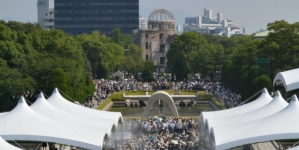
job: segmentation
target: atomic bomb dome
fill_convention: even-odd
[[[150,13],[148,21],[148,29],[172,30],[176,31],[175,30],[175,20],[174,16],[170,11],[163,9],[157,9]]]
[[[148,20],[148,29],[144,29],[134,30],[133,33],[133,37],[134,43],[141,47],[143,50],[143,58],[146,60],[153,60],[155,69],[154,67],[155,72],[159,72],[161,73],[168,72],[167,61],[167,55],[168,51],[170,48],[170,44],[175,37],[175,20],[174,16],[170,11],[163,9],[157,9],[150,13]]]
[[[149,21],[173,21],[175,20],[174,16],[170,11],[163,9],[158,9],[156,10],[155,10],[152,12],[151,13],[149,16]]]

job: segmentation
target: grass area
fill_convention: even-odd
[[[125,93],[127,95],[145,95],[146,91],[124,91],[126,92],[122,92]],[[181,91],[181,95],[193,95],[197,93],[198,92],[200,91]],[[170,94],[172,94],[170,93],[174,94],[174,90],[162,90]],[[148,94],[151,95],[155,92],[157,91],[148,91]]]
[[[116,92],[112,94],[108,97],[111,98],[112,101],[124,101],[125,99],[124,100],[122,96],[123,92]]]
[[[103,103],[99,105],[97,109],[100,110],[104,109],[108,104],[112,101],[111,98],[107,98],[107,100],[103,102]]]
[[[178,118],[186,118],[184,119],[192,118],[196,121],[194,122],[198,122],[199,121],[199,117],[189,116],[181,116]],[[142,117],[123,117],[124,120],[141,120]],[[144,118],[145,121],[147,118]]]
[[[200,95],[199,99],[198,97],[197,100],[202,101],[210,100],[214,97],[210,94],[203,94],[205,93],[201,94]]]
[[[123,101],[126,100],[122,98],[122,94],[125,93],[127,95],[145,95],[145,92],[147,91],[123,91],[121,92],[116,92],[109,96],[110,97],[97,108],[97,109],[101,110],[112,101]],[[210,94],[205,94],[204,91],[181,91],[181,95],[194,95],[198,93],[200,94],[200,98],[196,99],[202,101],[204,100],[207,101],[211,100],[212,99],[214,102],[219,108],[224,109],[226,108],[221,104],[221,103],[216,100],[213,100],[212,98],[214,97]],[[173,95],[174,91],[175,90],[163,90],[166,92],[170,94],[172,93]],[[151,95],[157,91],[149,91],[148,94]]]
[[[219,108],[223,110],[226,109],[217,99],[213,98],[210,99],[219,107]]]

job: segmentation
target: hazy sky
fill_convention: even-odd
[[[182,25],[184,22],[184,17],[190,17],[194,16],[203,15],[203,9],[206,8],[212,9],[214,17],[216,13],[219,12],[223,13],[223,18],[233,20],[235,26],[241,27],[246,27],[247,33],[252,33],[258,30],[266,28],[268,22],[272,22],[283,19],[290,23],[299,22],[299,0],[139,0],[140,4],[140,15],[148,18],[149,13],[155,9],[161,8],[162,9],[166,9],[172,12],[176,19],[176,23]],[[7,20],[12,20],[24,22],[37,22],[37,0],[0,0],[0,19]],[[50,0],[50,7],[54,7],[53,0]]]

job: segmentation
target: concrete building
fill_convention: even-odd
[[[38,22],[44,30],[45,29],[50,29],[54,28],[54,10],[53,8],[49,8],[49,0],[37,0],[37,4],[38,10],[37,8],[38,13],[37,11],[38,17]]]
[[[223,19],[222,13],[217,13],[217,15],[215,18],[212,14],[212,10],[208,9],[204,9],[204,16],[188,17],[185,18],[185,23],[183,28],[184,32],[194,31],[198,32],[202,34],[211,34],[216,35],[229,37],[235,35],[239,34],[238,35],[242,34],[241,31],[241,29],[239,27],[233,26],[233,20]]]
[[[145,17],[141,17],[140,15],[139,20],[139,29],[146,29],[146,18]]]
[[[55,18],[55,28],[60,29],[69,34],[74,35],[85,33],[89,34],[93,31],[98,30],[103,34],[108,36],[112,36],[112,30],[115,28],[121,28],[123,33],[127,34],[131,34],[133,29],[134,30],[139,28],[139,0],[76,0],[54,0]]]
[[[143,49],[143,58],[146,60],[152,60],[154,63],[155,67],[154,71],[163,73],[168,71],[166,63],[167,59],[166,55],[170,48],[170,45],[175,36],[175,20],[173,14],[167,10],[161,9],[159,9],[154,11],[149,15],[148,22],[148,29],[142,29],[134,30],[133,33],[133,42],[139,46]]]

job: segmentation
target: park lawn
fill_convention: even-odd
[[[127,95],[145,95],[146,91],[125,91],[127,92],[122,92],[125,93]],[[198,92],[203,92],[201,91],[181,91],[181,95],[194,95]],[[172,94],[170,93],[174,94],[174,90],[161,90],[166,92],[170,94]],[[148,91],[148,95],[151,95],[155,92],[157,91]]]
[[[211,98],[211,99],[219,108],[223,110],[226,109],[225,106],[224,106],[215,98]]]
[[[197,100],[202,101],[210,100],[212,100],[210,99],[214,97],[210,94],[200,94],[200,96],[201,97],[197,98]]]
[[[131,120],[129,121],[134,120],[132,121],[140,120],[143,118],[141,117],[123,117],[123,119],[127,121],[127,120]],[[194,122],[198,122],[199,121],[199,117],[191,116],[181,116],[178,118],[186,118],[184,119],[192,118],[196,121]],[[145,120],[148,118],[144,118]]]
[[[97,110],[102,110],[103,109],[112,101],[111,98],[107,98],[107,100],[106,100],[98,106]]]
[[[97,109],[101,110],[112,101],[123,101],[126,99],[123,99],[122,94],[125,93],[127,95],[145,95],[145,91],[123,91],[121,92],[115,92],[111,95],[109,96],[107,100],[102,103]],[[200,97],[196,99],[198,100],[202,100],[209,101],[214,97],[210,94],[205,94],[204,91],[181,91],[181,95],[194,95],[198,93],[200,94]],[[166,92],[170,94],[175,92],[172,90],[163,90]],[[217,101],[215,103],[221,108],[225,108]],[[151,95],[157,91],[148,91],[148,94]],[[220,105],[222,106],[219,106]]]
[[[146,91],[123,91],[121,92],[115,92],[111,95],[109,96],[112,100],[113,101],[124,101],[124,99],[122,97],[123,92],[126,95],[145,95]],[[205,94],[204,91],[181,91],[181,95],[194,95],[198,93],[199,95],[200,93],[200,98],[196,99],[199,100],[211,100],[212,96],[211,94]],[[174,91],[172,90],[163,90],[166,92],[170,94],[172,93],[173,95]],[[148,91],[148,95],[152,95],[152,94],[157,91]]]

